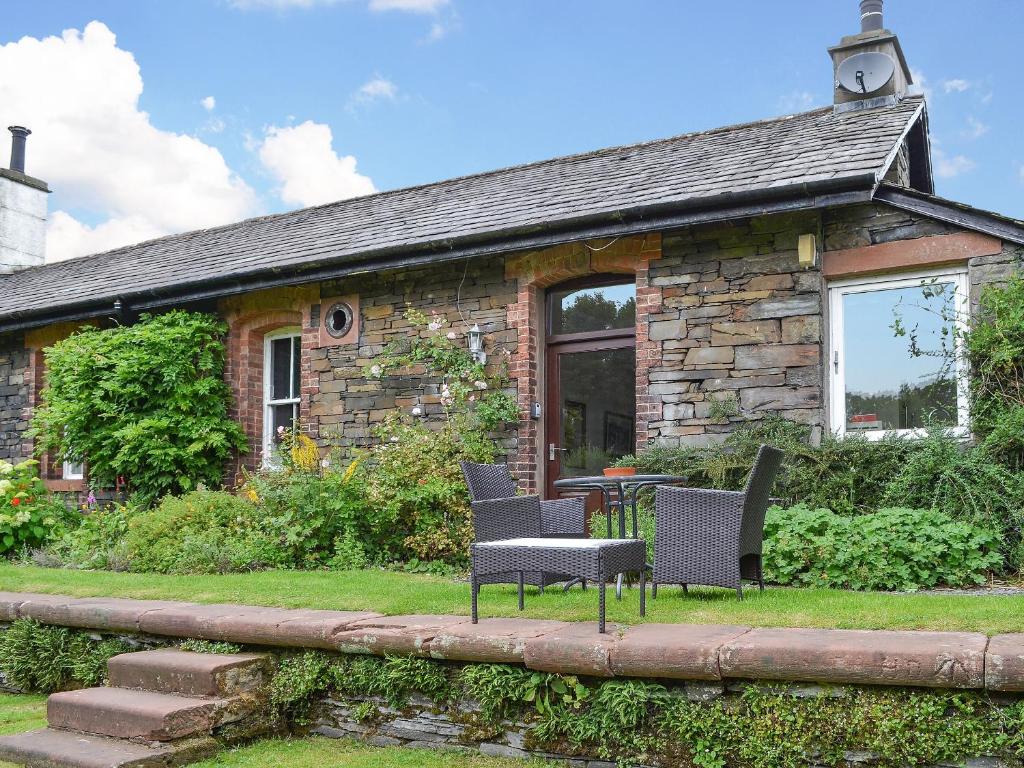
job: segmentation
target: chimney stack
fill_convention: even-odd
[[[10,169],[25,174],[25,153],[27,137],[31,134],[30,130],[21,126],[9,126],[8,129],[12,135]]]
[[[48,187],[46,183],[25,173],[25,154],[26,140],[31,131],[23,126],[9,126],[12,137],[10,168],[0,168],[0,275],[43,264],[45,259],[45,249]]]
[[[861,33],[880,31],[884,28],[883,19],[883,0],[861,0],[860,4],[861,18]]]
[[[914,82],[897,36],[884,27],[883,0],[860,0],[860,33],[843,37],[838,45],[828,49],[833,61],[834,98],[835,112],[842,112],[874,108],[898,103],[908,94],[909,86]]]

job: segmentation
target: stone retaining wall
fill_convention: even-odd
[[[594,691],[604,678],[628,677],[661,684],[668,696],[713,711],[736,712],[748,695],[788,698],[802,712],[841,699],[851,712],[865,710],[887,686],[894,696],[937,696],[939,702],[954,689],[977,689],[961,694],[985,707],[998,709],[1003,719],[1016,717],[1020,691],[1024,691],[1024,633],[988,637],[979,633],[752,628],[743,626],[651,624],[612,628],[607,635],[598,634],[594,623],[499,618],[470,623],[466,616],[411,615],[386,617],[372,612],[295,609],[0,592],[0,630],[20,617],[115,636],[144,649],[191,638],[262,647],[282,656],[303,649],[383,656],[414,656],[438,661],[454,670],[473,662],[522,664],[531,669],[581,677]],[[559,740],[548,741],[535,730],[542,722],[525,706],[500,722],[487,719],[477,703],[464,697],[438,702],[415,693],[398,705],[379,697],[323,695],[312,701],[310,727],[315,734],[336,738],[356,738],[375,745],[444,748],[509,757],[536,757],[561,760],[574,768],[612,768],[615,764]],[[874,753],[850,750],[838,765],[854,768],[878,761]],[[977,758],[966,765],[993,768],[1020,765],[1004,758]],[[675,765],[674,758],[659,753],[646,759],[658,766]]]
[[[337,611],[101,598],[77,598],[55,595],[0,592],[0,623],[27,617],[49,624],[97,630],[291,648],[313,648],[349,653],[410,655],[448,661],[522,664],[535,670],[608,678],[617,676],[702,681],[764,679],[837,684],[883,685],[1013,692],[1024,691],[1024,634],[985,635],[981,633],[770,628],[716,625],[646,624],[612,627],[602,636],[594,623],[487,617],[474,626],[466,616],[385,616],[369,611]]]

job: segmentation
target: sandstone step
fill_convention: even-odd
[[[190,763],[216,753],[220,745],[212,738],[189,739],[171,744],[144,744],[73,732],[46,728],[0,738],[0,760],[35,768],[166,768]]]
[[[269,664],[269,658],[262,654],[210,654],[168,649],[121,654],[112,658],[107,662],[110,686],[179,694],[189,696],[229,696],[254,690],[262,683]]]
[[[118,738],[132,738],[156,741],[168,741],[194,735],[208,735],[218,725],[240,719],[252,710],[252,700],[244,696],[229,698],[209,698],[187,697],[164,693],[118,688],[93,688],[52,694],[47,701],[47,714],[50,727]]]

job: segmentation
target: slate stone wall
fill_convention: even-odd
[[[441,424],[445,416],[440,401],[440,380],[420,370],[381,379],[366,376],[364,371],[389,343],[406,341],[415,330],[405,316],[409,307],[429,315],[434,312],[448,321],[448,328],[458,333],[461,339],[472,324],[478,324],[485,335],[490,364],[499,364],[503,349],[514,354],[517,344],[517,334],[507,326],[505,307],[516,300],[516,285],[504,277],[504,260],[493,258],[380,273],[320,285],[320,296],[359,294],[361,325],[358,343],[309,350],[310,364],[317,384],[310,396],[309,418],[316,423],[320,443],[348,447],[365,446],[373,442],[373,427],[396,410],[408,414],[419,404],[428,423]],[[506,449],[516,448],[513,430],[503,438]],[[313,315],[319,318],[319,307],[314,307]]]
[[[759,218],[727,224],[696,227],[663,235],[663,258],[651,264],[651,283],[662,288],[662,312],[651,316],[650,338],[661,343],[660,364],[651,368],[649,393],[661,397],[661,419],[650,422],[649,435],[654,441],[665,445],[700,444],[720,440],[740,422],[772,412],[819,429],[822,423],[822,279],[819,269],[804,270],[798,265],[797,241],[800,234],[818,232],[817,215],[803,214]]]
[[[0,335],[0,458],[11,461],[16,461],[27,457],[29,452],[24,433],[28,427],[29,411],[29,385],[27,379],[29,364],[29,354],[24,345],[23,334]]]
[[[661,345],[650,373],[650,394],[660,399],[660,418],[649,422],[649,437],[656,443],[673,446],[720,441],[739,424],[772,413],[810,426],[816,438],[826,427],[828,381],[823,359],[827,353],[827,285],[819,268],[804,269],[798,264],[797,241],[800,234],[817,233],[821,253],[962,232],[957,226],[879,204],[868,204],[829,209],[821,214],[807,213],[755,218],[726,224],[695,227],[663,234],[663,257],[650,265],[651,284],[662,289],[662,311],[651,315],[650,338]],[[972,306],[985,286],[1004,281],[1024,263],[1024,247],[1006,243],[999,254],[972,258],[968,261]]]

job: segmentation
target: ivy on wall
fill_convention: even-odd
[[[225,351],[222,339],[227,327],[212,315],[177,310],[158,316],[143,315],[138,324],[101,329],[85,328],[45,350],[47,381],[33,418],[32,431],[40,451],[54,450],[61,459],[86,460],[92,483],[107,488],[121,478],[147,502],[167,493],[187,492],[201,483],[218,485],[224,465],[232,451],[245,451],[246,443],[242,428],[229,418],[230,391],[224,380]]]

